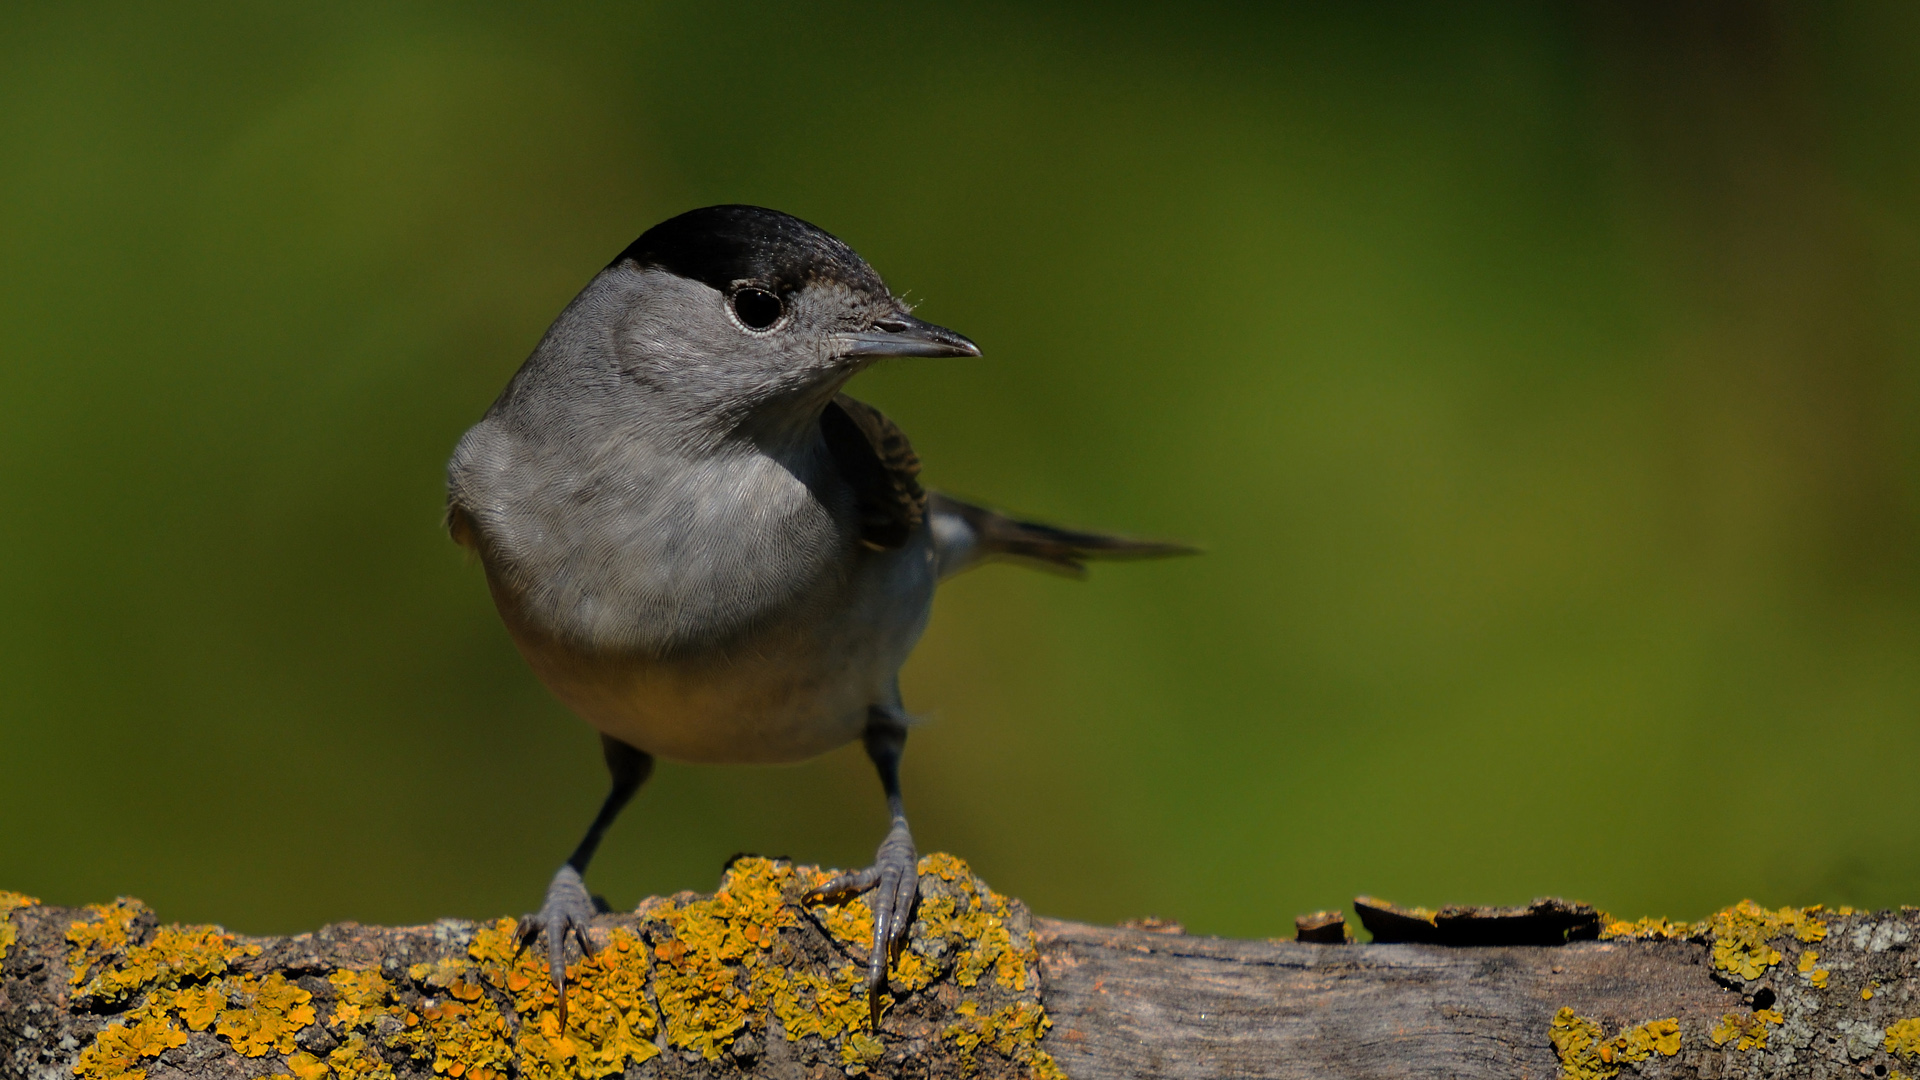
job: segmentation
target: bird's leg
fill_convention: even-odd
[[[903,715],[897,707],[872,706],[863,742],[877,769],[888,801],[891,824],[872,867],[831,880],[813,891],[812,899],[847,897],[873,889],[869,902],[874,914],[874,934],[868,961],[867,982],[872,1030],[879,1031],[880,995],[886,986],[889,962],[906,939],[917,894],[918,879],[917,854],[903,806],[897,769],[907,734]]]
[[[653,771],[653,756],[603,734],[600,740],[613,785],[592,824],[566,863],[562,866],[551,881],[541,910],[520,919],[517,941],[521,949],[545,931],[550,971],[559,999],[559,1021],[564,1032],[567,1013],[565,987],[565,942],[570,933],[586,956],[593,952],[586,931],[597,909],[581,878],[604,834]]]

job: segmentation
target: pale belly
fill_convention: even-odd
[[[702,659],[592,658],[569,655],[547,643],[517,640],[523,654],[550,691],[595,728],[629,745],[665,758],[698,763],[786,763],[811,758],[860,737],[868,708],[893,672],[882,673],[876,656],[832,657],[806,647]]]
[[[896,674],[924,628],[934,586],[931,553],[924,536],[917,543],[869,562],[829,617],[795,617],[782,620],[728,648],[661,658],[631,655],[592,655],[564,646],[524,625],[501,603],[510,634],[538,677],[563,702],[602,733],[657,756],[694,763],[792,763],[814,757],[861,737],[871,705],[897,705]]]

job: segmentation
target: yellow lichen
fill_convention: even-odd
[[[107,1027],[82,1053],[75,1071],[87,1080],[118,1076],[136,1080],[145,1075],[137,1062],[184,1043],[190,1031],[213,1030],[244,1056],[258,1057],[273,1051],[289,1055],[287,1080],[320,1080],[329,1070],[325,1063],[296,1051],[294,1034],[315,1019],[310,993],[278,975],[222,977],[233,961],[260,953],[258,946],[240,943],[216,927],[162,926],[146,942],[134,945],[133,928],[148,911],[139,901],[123,897],[110,905],[91,905],[92,918],[71,923],[68,928],[70,984],[78,988],[75,997],[109,1004],[141,998],[120,1023]]]
[[[209,1028],[242,1056],[284,1055],[278,1067],[260,1071],[273,1080],[393,1080],[401,1052],[454,1080],[612,1080],[660,1053],[659,1041],[715,1060],[749,1028],[777,1020],[786,1039],[826,1042],[807,1059],[834,1063],[849,1076],[878,1070],[889,1045],[870,1026],[865,974],[874,918],[865,898],[806,906],[801,898],[830,877],[823,870],[746,857],[731,865],[718,893],[706,899],[650,901],[637,924],[595,930],[601,945],[568,969],[564,1027],[558,996],[539,952],[520,949],[513,919],[475,929],[465,953],[414,965],[400,981],[375,968],[335,970],[324,1002],[281,974],[236,974],[233,963],[260,950],[214,927],[168,927],[144,933],[148,910],[135,899],[99,906],[68,927],[70,975],[77,997],[101,1004],[140,1003],[84,1050],[80,1080],[142,1080],[140,1063]],[[1009,1002],[1005,992],[1032,993],[1039,959],[1029,943],[1015,938],[1014,908],[951,856],[929,856],[920,866],[925,902],[893,964],[882,1012],[898,993],[917,993],[944,979],[956,984],[969,1012],[947,1035],[965,1058],[991,1049],[1043,1080],[1062,1080],[1057,1064],[1037,1044],[1050,1023],[1037,1002]],[[321,1012],[341,1041],[324,1057],[298,1048],[294,1036]],[[817,961],[816,925],[833,943],[825,967]]]
[[[216,1034],[230,1042],[242,1056],[257,1057],[274,1050],[289,1055],[295,1051],[294,1037],[300,1029],[314,1021],[315,1012],[308,992],[275,973],[263,977],[241,976],[222,980],[228,1006],[219,1013],[215,1026]]]
[[[879,1039],[869,1033],[855,1033],[844,1040],[841,1050],[841,1062],[846,1076],[857,1076],[865,1073],[884,1056],[885,1046]]]
[[[1600,1024],[1564,1007],[1557,1012],[1550,1025],[1549,1038],[1561,1063],[1565,1080],[1607,1080],[1617,1074],[1622,1064],[1645,1061],[1656,1055],[1672,1057],[1680,1051],[1681,1037],[1677,1017],[1654,1020],[1625,1030],[1611,1039],[1604,1039]]]
[[[754,972],[753,993],[756,1000],[764,997],[781,1023],[787,1039],[793,1041],[810,1036],[831,1039],[865,1026],[868,1016],[864,971],[855,965],[847,965],[824,977],[805,970],[790,970],[767,964]]]
[[[467,977],[474,974],[509,997],[521,1019],[514,1040],[514,1059],[519,1075],[547,1080],[565,1076],[595,1078],[623,1073],[629,1064],[646,1061],[660,1052],[652,1040],[659,1027],[657,1017],[646,998],[648,967],[646,944],[629,928],[615,928],[607,945],[567,969],[567,1025],[561,1029],[557,994],[546,969],[532,953],[518,949],[515,921],[502,920],[476,931],[468,949],[469,965],[440,964],[428,977],[439,979],[456,999],[478,1003],[483,990]]]
[[[227,1008],[228,1000],[223,986],[218,982],[202,987],[181,989],[172,996],[172,1007],[192,1031],[204,1031],[216,1021],[221,1011]]]
[[[406,1014],[403,1029],[389,1040],[390,1047],[406,1050],[416,1060],[431,1060],[433,1072],[460,1080],[503,1080],[514,1057],[507,1021],[490,999],[482,995],[470,1002],[448,997],[423,998],[417,1009]]]
[[[95,904],[87,906],[94,914],[94,919],[71,922],[65,936],[70,945],[68,957],[69,983],[76,987],[85,984],[93,965],[126,948],[132,926],[149,909],[137,899],[121,897],[112,904]]]
[[[16,941],[16,931],[11,922],[11,913],[20,908],[40,904],[38,899],[15,892],[0,890],[0,961],[4,960],[10,946]]]
[[[1887,1052],[1896,1054],[1910,1062],[1920,1058],[1920,1018],[1907,1018],[1895,1022],[1886,1029],[1883,1047]]]
[[[864,897],[854,897],[838,903],[817,903],[809,907],[809,912],[832,938],[843,943],[863,949],[871,944],[874,931],[874,919],[871,908]]]
[[[786,904],[782,889],[794,876],[793,867],[761,857],[735,859],[715,896],[661,909],[653,917],[672,937],[655,944],[655,994],[663,1016],[668,1042],[714,1061],[744,1027],[755,1000],[737,976],[745,969],[752,986],[752,969],[762,966],[781,929],[798,925],[798,915]]]
[[[1829,973],[1826,969],[1818,968],[1819,952],[1809,949],[1803,951],[1796,966],[1796,970],[1807,977],[1808,984],[1817,989],[1823,989],[1828,985]]]
[[[328,1065],[338,1080],[393,1080],[394,1075],[390,1065],[377,1057],[369,1056],[369,1049],[364,1037],[352,1034],[328,1055]]]
[[[1785,1018],[1780,1011],[1772,1009],[1756,1010],[1745,1016],[1738,1013],[1726,1013],[1709,1032],[1709,1038],[1717,1046],[1736,1041],[1736,1050],[1766,1049],[1771,1025],[1780,1025]]]
[[[412,965],[408,970],[408,976],[416,982],[424,983],[437,988],[445,988],[460,980],[471,966],[465,957],[449,956],[430,963],[425,962]]]
[[[288,1073],[297,1080],[321,1080],[329,1074],[329,1065],[312,1054],[303,1051],[290,1054],[287,1059]]]
[[[1635,921],[1609,920],[1605,922],[1600,933],[1601,940],[1624,939],[1667,939],[1680,940],[1696,937],[1706,933],[1707,923],[1674,922],[1664,917],[1644,917]]]
[[[1801,909],[1786,907],[1776,911],[1764,908],[1750,900],[1743,900],[1739,904],[1716,913],[1708,920],[1712,941],[1713,962],[1716,968],[1744,980],[1757,979],[1782,959],[1782,954],[1768,942],[1790,929],[1800,942],[1820,941],[1826,936],[1826,924],[1817,915],[1825,909],[1818,906]]]
[[[1014,950],[1006,921],[1011,913],[1006,899],[989,890],[978,890],[970,873],[960,880],[960,900],[941,895],[922,901],[915,929],[915,938],[944,940],[954,951],[953,969],[955,981],[962,987],[974,988],[982,974],[992,969],[997,983],[1004,989],[1024,992],[1029,982],[1029,967],[1037,969],[1037,955],[1030,950]]]
[[[127,1013],[122,1020],[103,1029],[92,1043],[82,1050],[71,1071],[82,1080],[144,1080],[147,1072],[138,1066],[142,1060],[158,1056],[168,1050],[185,1044],[189,1036],[170,1021],[165,1009],[138,1008]]]
[[[964,1001],[955,1010],[956,1022],[943,1030],[942,1037],[952,1042],[957,1048],[963,1072],[970,1073],[977,1067],[975,1051],[984,1045],[1027,1067],[1033,1075],[1052,1078],[1064,1076],[1050,1055],[1038,1049],[1038,1041],[1053,1024],[1041,1006],[1024,1002],[1017,1002],[983,1016],[976,1002]]]
[[[225,973],[230,963],[261,952],[257,945],[236,945],[234,936],[211,926],[169,926],[158,929],[148,943],[128,948],[123,958],[106,966],[83,986],[79,994],[105,1003],[124,1001],[148,987],[171,987],[183,982]]]
[[[519,948],[516,920],[502,918],[492,925],[479,928],[469,943],[468,956],[484,979],[496,988],[505,991],[513,1000],[516,1012],[524,1014],[556,1006],[558,998],[545,965],[532,951]]]
[[[892,981],[903,986],[906,991],[911,992],[920,990],[931,984],[938,974],[934,963],[915,950],[910,948],[902,951],[893,967]]]
[[[737,859],[716,896],[681,905],[657,902],[640,913],[654,927],[655,987],[669,1044],[715,1059],[738,1036],[751,1017],[771,1010],[789,1041],[812,1037],[838,1041],[843,1065],[868,1067],[854,1039],[870,1033],[863,964],[848,962],[823,973],[786,965],[772,951],[782,932],[800,925],[787,896],[820,886],[830,876],[812,867],[796,868],[764,859]],[[1037,956],[1031,948],[1015,948],[1009,927],[1011,909],[1005,899],[980,886],[965,863],[948,855],[931,855],[920,861],[919,873],[954,885],[923,896],[907,944],[891,967],[889,990],[915,992],[949,972],[962,989],[976,989],[989,971],[999,988],[1024,993],[1037,978]],[[863,897],[838,902],[810,904],[806,912],[837,942],[861,951],[872,946],[872,911]],[[894,1001],[890,993],[882,992],[882,1011]],[[1032,1058],[1032,1047],[1022,1048],[1019,1060]]]
[[[340,969],[329,975],[328,980],[334,990],[334,1002],[327,1024],[347,1033],[370,1023],[380,1015],[393,1015],[388,1005],[393,989],[389,980],[376,969]]]

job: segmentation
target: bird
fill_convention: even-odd
[[[920,463],[905,433],[879,410],[842,392],[851,377],[883,358],[969,358],[982,352],[967,336],[919,319],[850,246],[820,228],[782,212],[743,204],[691,209],[649,228],[605,266],[561,312],[482,418],[459,441],[448,465],[447,529],[480,562],[494,603],[517,650],[551,693],[598,731],[612,786],[585,835],[551,880],[541,907],[518,923],[521,949],[543,935],[564,1025],[566,939],[592,953],[586,930],[597,909],[583,878],[604,834],[652,773],[656,758],[707,764],[797,763],[859,739],[878,772],[891,821],[871,866],[821,883],[808,900],[837,902],[868,892],[875,921],[865,982],[875,1032],[889,964],[905,940],[918,893],[918,858],[901,795],[899,764],[910,726],[897,675],[927,623],[937,583],[982,563],[1006,559],[1078,576],[1088,560],[1189,554],[1189,546],[1075,531],[1024,520],[920,486]]]

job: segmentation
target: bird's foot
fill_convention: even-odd
[[[897,816],[878,850],[874,866],[835,878],[813,890],[808,901],[843,899],[872,890],[869,903],[874,915],[874,934],[868,961],[867,983],[872,1030],[878,1032],[881,1008],[880,997],[886,987],[889,963],[907,939],[918,888],[917,852],[905,819]]]
[[[545,932],[550,973],[558,996],[559,1022],[564,1033],[567,1017],[565,977],[566,957],[565,944],[569,933],[577,942],[583,955],[591,955],[594,951],[586,932],[596,911],[596,905],[585,888],[579,872],[570,865],[563,865],[551,881],[541,910],[527,915],[518,922],[518,948],[523,949],[535,938]]]

